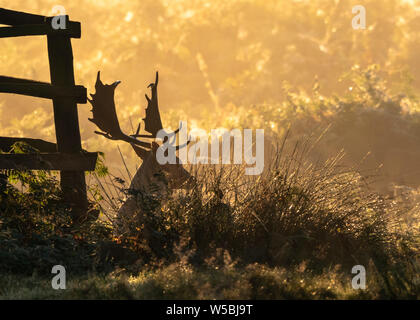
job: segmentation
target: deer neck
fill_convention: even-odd
[[[158,192],[163,193],[167,192],[167,186],[164,182],[164,178],[162,176],[162,169],[155,157],[154,153],[151,152],[143,161],[143,162],[137,171],[130,184],[130,189],[137,190],[145,192],[150,192],[152,191],[156,192],[156,188],[158,188]]]

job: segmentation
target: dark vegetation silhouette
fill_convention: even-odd
[[[86,222],[78,228],[72,226],[62,202],[57,201],[60,190],[54,177],[46,172],[31,173],[11,170],[3,173],[2,203],[7,209],[2,216],[1,234],[1,269],[6,272],[33,274],[34,270],[48,274],[50,262],[58,261],[69,266],[75,272],[110,272],[117,267],[124,268],[126,273],[135,275],[147,269],[153,272],[170,272],[173,265],[182,265],[205,277],[216,270],[237,272],[257,291],[267,280],[260,272],[265,269],[246,267],[256,263],[263,268],[284,268],[294,274],[302,270],[306,277],[320,277],[327,272],[343,276],[356,264],[365,265],[373,276],[370,280],[371,290],[365,297],[417,298],[418,239],[416,202],[408,195],[388,197],[374,192],[369,183],[369,177],[345,164],[345,152],[338,153],[336,157],[323,160],[315,155],[328,132],[320,137],[314,136],[295,140],[290,132],[281,138],[272,134],[271,141],[277,141],[267,168],[261,176],[255,177],[244,176],[242,166],[212,167],[207,166],[187,168],[195,178],[194,187],[183,191],[166,187],[167,192],[151,192],[152,188],[139,189],[136,195],[136,203],[123,233],[116,232],[112,212],[104,209],[107,203],[118,209],[123,195],[133,196],[123,179],[114,177],[111,181],[112,188],[106,187],[107,170],[100,161],[94,175],[98,184],[91,186],[92,200],[96,199],[96,207],[109,217],[108,223],[101,219]],[[295,287],[289,292],[279,291],[280,283],[274,282],[266,293],[258,293],[258,297],[306,297]],[[358,295],[324,289],[315,292],[317,297],[364,297],[362,292]],[[360,103],[358,99],[370,99],[370,95],[363,96],[359,92],[355,105],[356,112],[363,112],[359,108],[369,108],[369,104]],[[26,145],[18,142],[10,152],[25,152]],[[293,106],[300,97],[296,96],[288,102]],[[21,184],[21,190],[11,185],[13,181]],[[316,106],[320,99],[314,97],[312,103]],[[328,106],[328,98],[321,102]],[[371,112],[384,112],[378,108]],[[191,290],[201,291],[193,285]],[[337,117],[343,116],[337,109]],[[62,251],[60,246],[70,249]],[[395,205],[405,201],[405,205]]]
[[[89,194],[88,218],[76,226],[71,219],[71,208],[61,201],[63,195],[56,172],[7,169],[0,171],[0,298],[197,299],[397,299],[419,299],[419,188],[418,165],[420,159],[418,83],[418,17],[414,9],[397,1],[366,1],[373,22],[370,29],[356,35],[349,27],[351,1],[335,1],[333,5],[324,1],[281,2],[268,0],[217,2],[191,10],[189,1],[167,6],[164,1],[146,0],[141,2],[123,2],[114,16],[95,9],[96,4],[86,4],[82,21],[90,21],[88,37],[99,36],[102,27],[107,29],[106,48],[91,39],[80,53],[80,82],[88,84],[101,63],[110,77],[126,76],[117,101],[121,101],[117,118],[114,100],[115,85],[105,85],[99,80],[93,118],[105,137],[120,139],[138,146],[123,143],[118,151],[115,143],[95,134],[85,109],[80,110],[81,127],[88,147],[101,146],[95,171],[86,175]],[[200,128],[264,128],[266,140],[265,170],[260,177],[247,177],[239,166],[211,166],[179,167],[182,175],[195,177],[193,187],[180,189],[170,184],[177,178],[170,166],[144,170],[154,157],[153,131],[165,124],[173,127],[186,114]],[[154,121],[144,123],[148,137],[141,137],[140,126],[132,136],[123,134],[136,110],[141,88],[157,65],[165,78],[161,83],[162,100],[171,101],[171,107],[162,108],[162,119],[157,118],[157,80],[152,87],[152,97],[148,99],[148,111],[154,110]],[[4,105],[11,103],[29,116],[9,123],[2,117],[2,132],[9,136],[24,135],[34,137],[50,134],[39,130],[38,124],[47,129],[52,125],[41,108],[28,110],[26,104],[10,98]],[[69,280],[70,289],[60,295],[50,289],[51,266],[63,264],[72,276]],[[367,291],[356,291],[351,288],[351,268],[358,263],[367,268]],[[0,149],[7,154],[38,153],[37,146],[13,141]],[[143,178],[137,186],[131,168],[140,161],[141,165],[137,172]],[[103,21],[115,26],[125,20],[126,28],[110,30]],[[129,216],[117,214],[124,205],[130,204]],[[415,74],[412,80],[406,76],[405,68]],[[101,101],[100,90],[107,90],[105,101]],[[139,13],[130,23],[128,12]],[[132,38],[140,31],[141,43]],[[26,46],[22,46],[22,54],[30,54]],[[9,64],[19,65],[13,55]],[[152,21],[156,28],[146,31]],[[21,72],[31,73],[23,64]],[[155,16],[165,17],[157,24]],[[149,175],[156,170],[163,174]]]

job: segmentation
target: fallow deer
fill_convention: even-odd
[[[117,226],[123,227],[120,231],[124,229],[122,221],[129,221],[131,216],[138,210],[143,209],[138,207],[138,202],[136,196],[136,192],[145,193],[149,194],[154,193],[166,194],[170,189],[178,189],[190,187],[192,185],[193,179],[187,170],[184,169],[178,158],[176,164],[159,164],[156,158],[156,152],[159,147],[155,140],[158,132],[163,128],[158,106],[157,86],[158,84],[158,73],[156,73],[156,80],[147,87],[151,87],[151,98],[146,94],[147,103],[146,116],[144,119],[145,130],[151,134],[140,134],[140,122],[134,135],[126,135],[121,130],[116,112],[114,97],[115,89],[121,81],[117,81],[110,85],[103,84],[100,78],[100,72],[98,72],[95,87],[96,91],[89,100],[92,106],[93,119],[88,119],[103,131],[95,131],[95,133],[103,136],[108,139],[124,141],[130,143],[135,152],[142,161],[142,163],[132,180],[129,188],[130,194],[127,199],[120,208],[117,215]],[[174,142],[179,129],[168,135]],[[176,150],[186,146],[188,142],[182,146],[176,146]],[[151,142],[144,141],[144,139],[151,140]]]

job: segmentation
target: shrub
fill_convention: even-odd
[[[76,273],[85,272],[94,268],[104,268],[104,265],[95,264],[95,253],[99,243],[111,238],[111,227],[102,221],[89,221],[77,226],[72,224],[70,208],[62,201],[60,186],[53,172],[41,171],[31,171],[3,170],[0,188],[0,271],[28,274],[37,273],[50,273],[53,265],[61,264],[66,266],[70,271]],[[11,152],[19,153],[33,151],[30,146],[22,143],[16,143],[12,148]]]

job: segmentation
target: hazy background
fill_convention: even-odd
[[[266,113],[268,105],[281,107],[282,103],[288,101],[288,91],[311,92],[315,83],[318,96],[345,96],[351,89],[348,80],[338,81],[347,71],[362,70],[375,63],[391,93],[410,95],[409,112],[417,112],[416,95],[420,88],[420,1],[384,0],[228,0],[159,0],[49,1],[0,0],[0,7],[49,16],[54,5],[63,5],[71,19],[82,23],[82,38],[72,40],[76,83],[85,86],[92,94],[97,70],[102,70],[102,78],[105,83],[121,80],[116,96],[117,111],[123,131],[132,133],[130,117],[134,127],[144,115],[146,86],[153,80],[156,69],[160,72],[159,99],[164,126],[176,127],[178,120],[187,120],[190,128],[199,126],[208,129],[222,126],[264,128],[280,133],[286,128]],[[55,142],[51,101],[14,95],[0,94],[0,135],[40,138]],[[0,40],[0,74],[44,81],[49,81],[46,37],[23,37]],[[115,169],[122,165],[117,148],[118,144],[132,169],[139,162],[127,144],[107,140],[94,134],[95,127],[88,121],[90,105],[79,105],[79,116],[83,147],[90,151],[105,151],[109,165]],[[352,30],[352,6],[365,5],[367,12],[367,30]],[[379,156],[375,165],[384,160]]]

